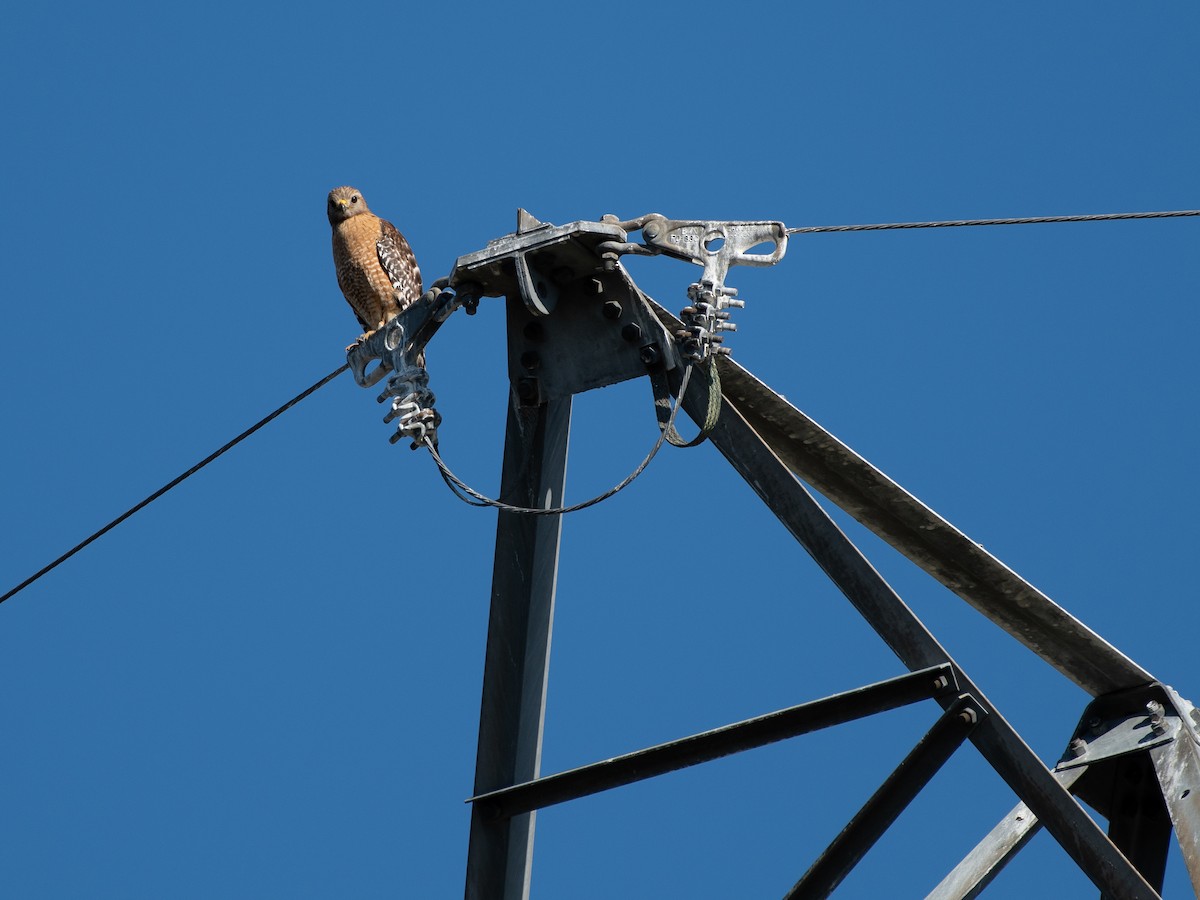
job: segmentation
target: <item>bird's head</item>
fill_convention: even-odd
[[[346,186],[336,188],[329,193],[327,203],[327,212],[330,223],[335,226],[340,222],[355,215],[369,212],[366,202],[361,193],[355,188]]]

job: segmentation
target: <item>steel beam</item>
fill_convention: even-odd
[[[484,793],[536,778],[539,774],[548,666],[562,517],[555,515],[534,516],[499,512],[486,653],[474,792]],[[514,391],[510,396],[500,497],[512,505],[545,509],[562,506],[571,405],[570,396],[535,405],[523,405]],[[472,811],[465,894],[467,900],[523,900],[528,897],[535,819],[534,812],[501,821],[489,821]]]
[[[1017,805],[946,877],[928,896],[925,900],[974,900],[1041,828],[1041,822],[1023,801]],[[1087,770],[1086,766],[1053,773],[1057,780],[1068,790]]]
[[[785,900],[820,900],[827,897],[842,881],[950,757],[986,713],[970,696],[964,695],[952,701],[940,718],[788,893]]]
[[[1154,681],[1154,677],[875,467],[731,359],[721,359],[722,392],[740,410],[749,424],[790,470],[1093,696]],[[652,300],[652,308],[672,333],[680,321]]]
[[[472,802],[490,822],[636,782],[698,764],[923,700],[945,693],[957,694],[952,666],[944,665],[933,667],[656,746],[472,798]]]
[[[720,418],[709,438],[910,670],[954,661],[867,560],[729,401],[723,398]],[[1020,798],[1035,812],[1073,860],[1099,888],[1122,898],[1157,898],[1157,894],[1062,786],[957,665],[961,690],[974,696],[989,715],[970,735],[975,746]],[[684,400],[684,408],[695,421],[702,421],[707,400],[704,385],[693,382]]]
[[[1157,892],[1161,894],[1172,835],[1172,824],[1149,757],[1144,751],[1121,756],[1101,764],[1090,766],[1089,780],[1093,777],[1106,777],[1107,801],[1105,808],[1097,810],[1108,819],[1108,836]]]
[[[1167,744],[1151,748],[1149,752],[1176,835],[1193,890],[1200,898],[1200,752],[1190,729],[1184,729],[1174,740]]]

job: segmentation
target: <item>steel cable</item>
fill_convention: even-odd
[[[787,229],[786,234],[794,234],[867,231],[874,230],[899,230],[924,228],[1051,223],[1124,220],[1200,216],[1200,210],[1172,211],[1036,217],[959,220],[899,223],[799,227]]]
[[[350,367],[344,364],[247,429],[201,461],[138,503],[0,597],[0,604],[30,585],[81,550],[200,470],[283,413],[331,381]]]
[[[444,481],[457,498],[472,506],[489,506],[502,511],[527,515],[559,515],[581,510],[595,505],[613,496],[629,485],[646,469],[666,440],[669,432],[674,433],[674,423],[694,367],[688,364],[684,372],[678,396],[666,425],[661,427],[658,439],[642,462],[621,482],[603,493],[585,501],[566,507],[544,508],[520,507],[491,498],[473,489],[455,475],[443,461],[432,440],[427,437],[422,441],[429,451]]]

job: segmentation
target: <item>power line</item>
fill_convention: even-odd
[[[0,597],[1,604],[33,583],[99,538],[197,472],[348,369],[348,364],[344,364],[275,410],[198,463],[138,503]],[[1182,210],[1130,213],[938,221],[802,227],[787,229],[786,234],[797,234],[950,227],[1125,220],[1200,216],[1200,210]],[[562,510],[528,510],[511,507],[477,494],[455,478],[431,447],[432,454],[448,484],[452,481],[485,505],[495,505],[507,510],[540,514],[559,513],[589,506],[622,489],[645,468],[661,444],[661,439],[647,458],[630,477],[610,491],[590,501]]]
[[[18,593],[118,525],[218,458],[226,452],[348,369],[348,364],[344,364],[278,408],[198,463],[138,503],[56,559],[0,597],[0,604]]]
[[[1200,216],[1200,210],[1170,211],[1062,216],[936,221],[897,223],[799,227],[787,229],[786,234],[822,233],[827,232],[849,232],[879,230],[899,230],[924,228],[1052,223],[1188,217]]]

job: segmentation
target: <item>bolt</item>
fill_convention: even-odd
[[[522,367],[529,371],[533,371],[539,368],[541,364],[540,354],[536,351],[530,350],[522,354],[520,361]]]
[[[970,707],[967,707],[961,711],[958,715],[959,720],[965,724],[974,724],[978,722],[978,716],[976,710]]]
[[[616,321],[622,317],[623,309],[619,301],[615,300],[607,300],[602,307],[602,313],[605,319]]]
[[[640,348],[639,354],[641,361],[647,366],[652,366],[657,364],[661,359],[661,353],[657,344],[648,344]]]
[[[652,221],[646,223],[642,229],[645,236],[650,239],[657,238],[661,232],[660,226],[658,222]]]
[[[1151,716],[1163,714],[1164,709],[1163,705],[1159,702],[1155,700],[1150,700],[1145,704],[1145,708]]]
[[[630,343],[634,343],[640,341],[642,336],[642,331],[639,325],[635,322],[631,322],[622,327],[621,334],[622,338]]]
[[[536,379],[532,378],[523,378],[518,381],[516,391],[519,398],[523,401],[529,403],[537,400],[538,395],[538,384]]]
[[[933,689],[937,691],[945,689],[950,684],[946,675],[939,675],[933,681]]]
[[[1069,749],[1071,756],[1077,758],[1083,756],[1087,750],[1087,744],[1085,740],[1077,737],[1070,742]]]

